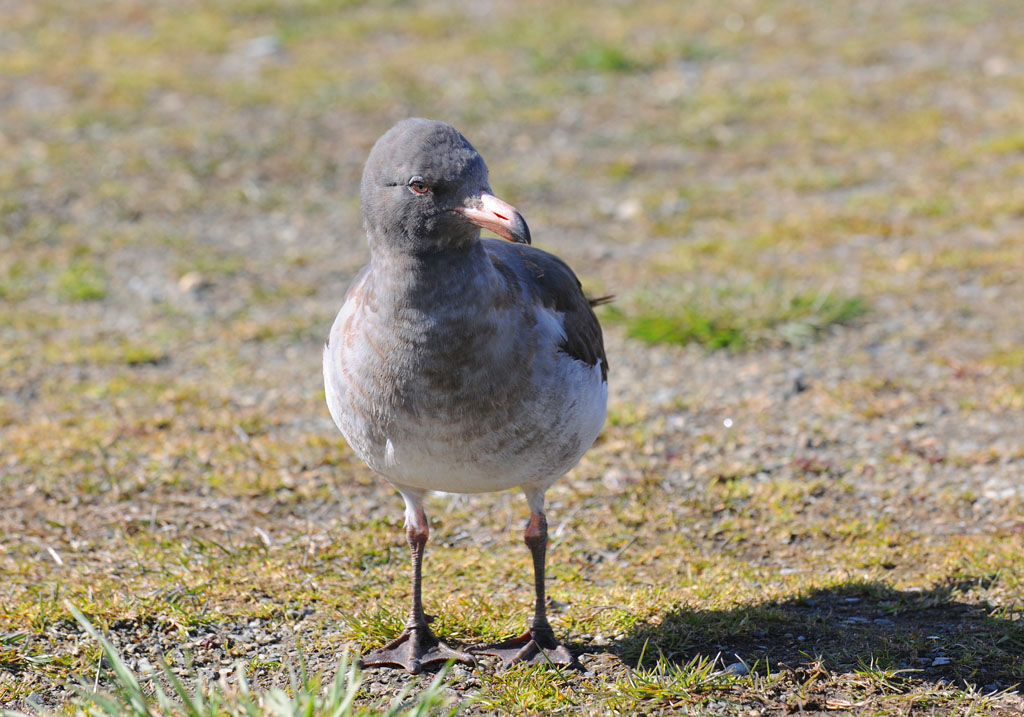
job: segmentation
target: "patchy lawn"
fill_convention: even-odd
[[[319,350],[351,276],[365,260],[357,180],[370,145],[395,120],[414,114],[448,120],[460,128],[488,159],[494,189],[524,212],[538,245],[566,257],[591,293],[619,297],[602,310],[611,367],[610,423],[593,451],[550,492],[549,590],[553,625],[580,658],[578,671],[452,667],[438,694],[474,713],[794,712],[1011,715],[1024,711],[1024,199],[1024,11],[1016,0],[941,6],[909,0],[842,4],[768,0],[727,7],[709,0],[594,5],[587,11],[547,3],[157,2],[117,0],[98,6],[47,1],[6,3],[0,43],[0,706],[66,708],[73,675],[112,690],[111,664],[65,606],[73,603],[106,635],[149,691],[162,655],[192,690],[197,676],[238,690],[238,664],[255,693],[331,683],[342,655],[381,644],[400,629],[409,589],[400,499],[349,453],[323,405]],[[528,511],[518,494],[434,498],[423,589],[437,632],[458,646],[509,635],[523,628],[532,602],[532,572],[520,535]],[[370,709],[433,678],[367,670],[356,703]],[[301,655],[320,683],[292,682]]]

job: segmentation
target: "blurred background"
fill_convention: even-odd
[[[54,678],[82,664],[60,599],[70,596],[99,620],[126,619],[126,643],[147,641],[147,619],[193,631],[265,619],[268,634],[309,614],[324,636],[309,649],[327,664],[339,644],[377,644],[405,604],[400,502],[348,453],[323,404],[319,350],[351,276],[367,259],[357,198],[362,164],[375,139],[400,118],[419,115],[454,123],[485,156],[495,192],[524,212],[537,245],[567,259],[591,294],[618,295],[601,313],[609,345],[612,397],[606,437],[551,497],[562,535],[551,559],[555,598],[575,602],[560,625],[584,645],[598,632],[640,639],[621,614],[586,612],[612,594],[635,620],[663,620],[665,604],[716,599],[728,583],[733,606],[822,587],[841,565],[892,587],[938,584],[951,575],[1004,575],[962,599],[972,605],[1018,605],[1006,633],[1019,641],[1020,564],[1024,459],[1024,10],[1018,0],[969,2],[760,0],[557,3],[496,0],[362,3],[324,0],[82,3],[0,0],[0,495],[0,632],[29,629],[35,650],[62,656],[43,671],[12,648],[0,694],[16,700],[39,688],[63,695]],[[517,495],[437,502],[438,561],[472,594],[494,601],[493,623],[474,621],[482,608],[449,594],[447,631],[468,639],[509,628],[498,619],[528,605],[526,553],[504,526],[524,511]],[[1023,674],[1011,654],[990,655],[991,675],[971,673],[975,652],[939,663],[921,646],[895,649],[896,663],[1002,690]],[[671,648],[684,657],[726,646],[729,627],[710,646],[687,637]],[[754,659],[806,652],[781,632]],[[832,667],[855,663],[856,649]]]

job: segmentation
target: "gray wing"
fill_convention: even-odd
[[[602,330],[591,306],[607,302],[611,297],[603,297],[592,302],[584,295],[580,282],[569,266],[558,257],[531,246],[498,240],[483,239],[484,246],[494,266],[511,283],[518,283],[527,287],[539,303],[562,314],[566,336],[559,349],[566,354],[593,367],[600,361],[602,378],[607,381],[608,364],[604,347]]]
[[[358,285],[369,271],[370,269],[370,264],[366,264],[359,270],[350,282],[345,293],[345,301],[347,301],[354,287]],[[330,349],[330,331],[327,338],[325,341],[325,348]],[[333,331],[333,324],[331,331]]]

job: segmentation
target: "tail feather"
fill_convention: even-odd
[[[615,299],[615,295],[610,294],[604,296],[593,298],[588,298],[588,302],[591,307],[595,307],[606,304],[611,303]]]

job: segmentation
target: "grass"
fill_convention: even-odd
[[[108,283],[106,275],[100,267],[85,261],[75,261],[66,268],[58,277],[58,293],[62,299],[69,301],[95,301],[105,298],[108,293]]]
[[[698,344],[709,349],[747,350],[774,345],[799,345],[818,338],[833,325],[849,325],[868,311],[863,297],[841,297],[827,291],[804,293],[792,291],[775,284],[734,287],[691,288],[687,290],[667,290],[640,300],[637,307],[624,310],[611,306],[606,315],[614,321],[623,323],[629,336],[651,343]]]
[[[677,709],[687,706],[704,706],[718,695],[734,688],[751,682],[728,669],[718,656],[712,657],[697,655],[687,662],[676,663],[661,656],[653,666],[647,667],[638,665],[637,669],[617,681],[614,690],[624,697],[627,705],[638,702],[652,702],[662,708]],[[769,673],[766,680],[772,679]]]
[[[484,710],[504,710],[528,714],[541,714],[578,708],[583,702],[578,689],[574,688],[569,673],[561,669],[542,670],[525,668],[515,668],[487,680],[487,685],[478,705]]]
[[[578,69],[602,72],[627,72],[638,69],[636,63],[620,48],[608,45],[591,44],[580,50],[574,57],[574,63]]]
[[[20,643],[24,643],[29,634],[27,630],[0,634],[0,667],[12,672],[46,664],[55,660],[53,655],[27,653],[22,647]]]
[[[555,629],[581,658],[581,671],[450,669],[441,680],[468,713],[639,713],[766,710],[898,714],[1020,714],[1024,670],[1020,409],[1024,404],[1021,343],[1024,94],[1019,2],[1002,0],[938,7],[903,1],[874,6],[765,0],[730,9],[710,0],[594,4],[585,14],[568,4],[495,2],[479,13],[455,4],[214,1],[195,6],[121,0],[96,8],[48,0],[12,4],[0,53],[0,488],[0,703],[22,711],[89,709],[63,686],[83,674],[117,713],[135,698],[157,711],[156,684],[182,709],[196,694],[241,713],[260,701],[287,711],[324,699],[340,656],[376,647],[399,631],[409,592],[400,500],[347,450],[324,409],[319,353],[347,282],[366,258],[357,200],[362,160],[381,131],[407,114],[454,122],[486,156],[494,190],[526,214],[538,246],[564,255],[592,293],[618,296],[603,312],[612,378],[608,428],[577,470],[551,487],[549,585]],[[424,596],[438,632],[459,647],[521,631],[530,608],[531,566],[519,532],[526,511],[517,495],[433,499]],[[405,675],[364,671],[352,710],[383,710],[409,684]],[[104,653],[64,603],[72,601],[117,651]],[[161,656],[188,691],[185,698],[159,668]]]
[[[218,682],[208,685],[196,674],[180,676],[161,658],[159,679],[140,677],[127,665],[110,640],[99,632],[79,609],[68,603],[68,609],[80,625],[101,648],[101,658],[95,681],[99,683],[104,659],[112,673],[108,690],[99,690],[83,677],[79,676],[78,695],[69,712],[92,717],[130,715],[141,717],[204,717],[218,715],[276,715],[280,716],[321,715],[336,717],[356,717],[362,715],[379,715],[385,717],[425,717],[429,715],[456,715],[459,711],[443,693],[442,686],[447,669],[442,669],[426,688],[410,698],[411,685],[385,706],[361,707],[356,704],[361,684],[360,670],[346,655],[341,658],[333,681],[324,686],[322,675],[309,675],[304,662],[290,669],[290,691],[280,688],[254,693],[249,684],[244,667],[238,663],[233,680],[222,677]],[[27,717],[21,713],[3,710],[2,717]]]

